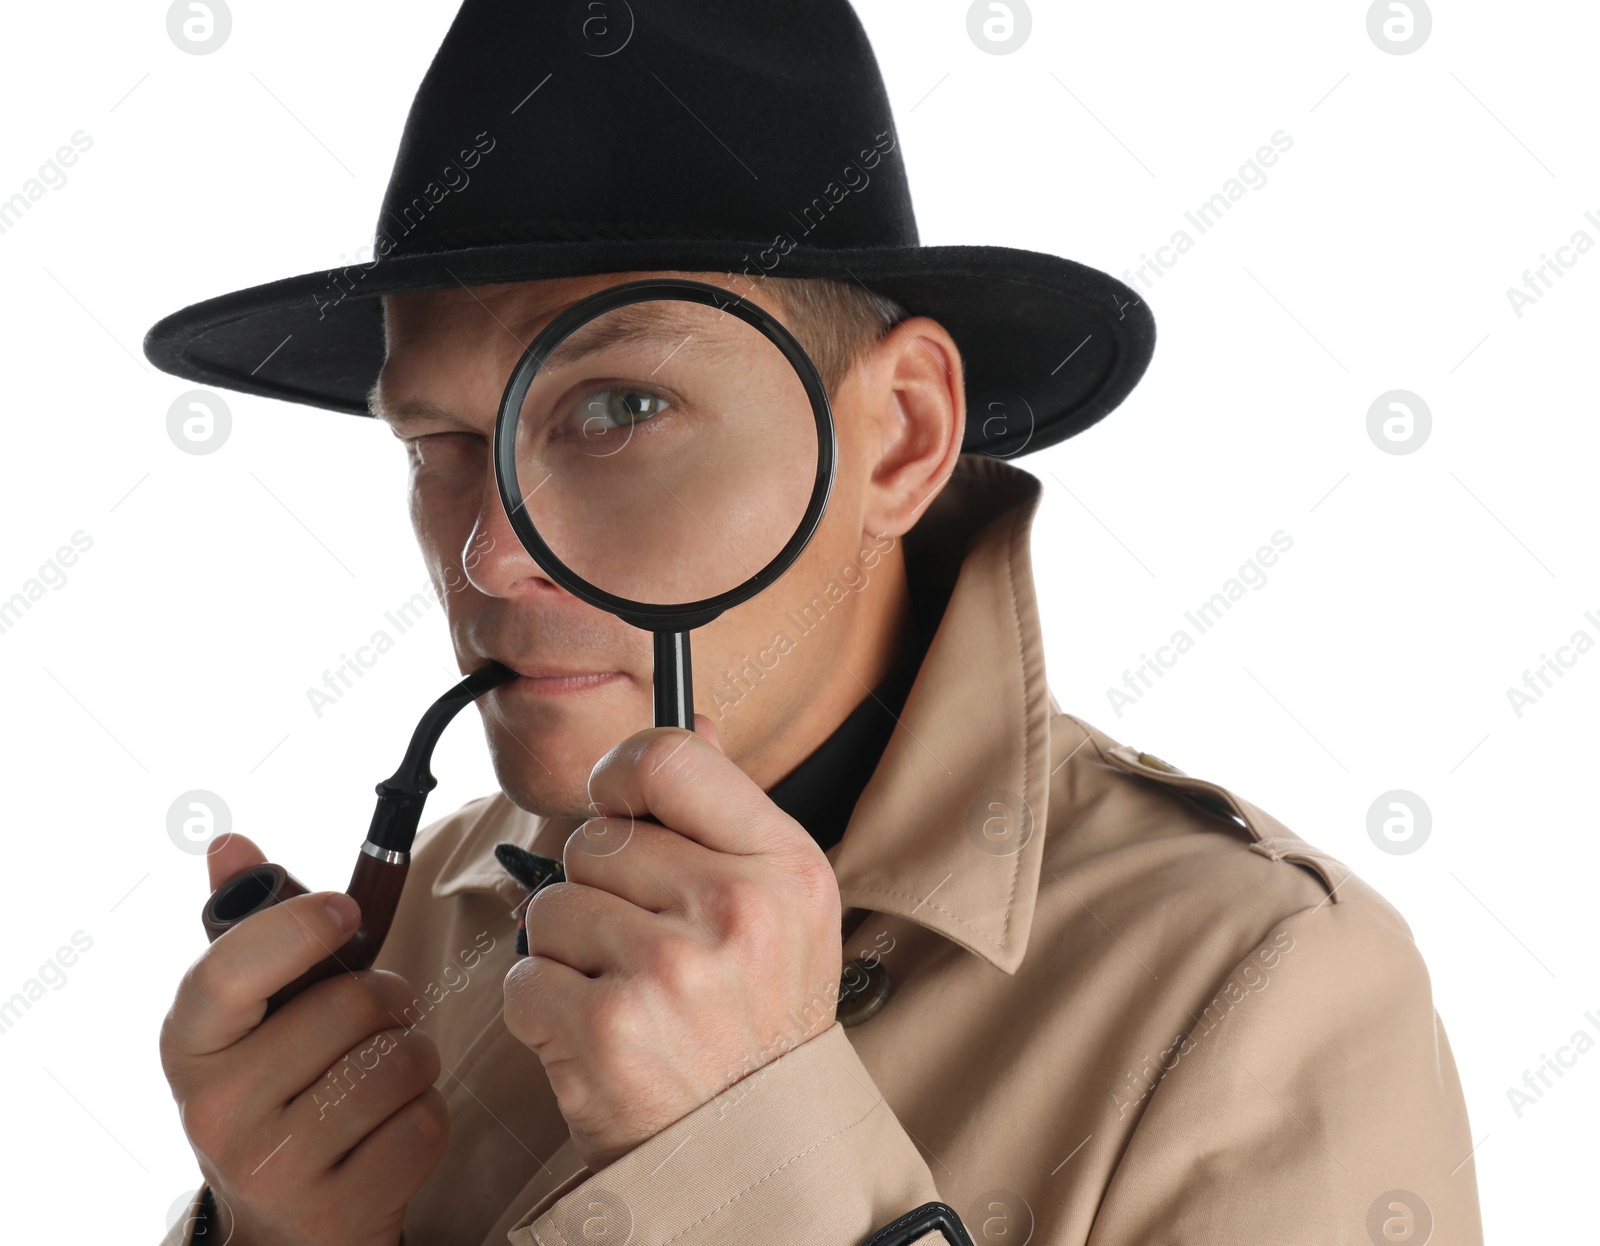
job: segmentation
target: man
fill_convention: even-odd
[[[353,903],[321,892],[259,912],[210,946],[181,982],[162,1034],[162,1059],[206,1185],[167,1242],[484,1244],[990,1242],[1476,1241],[1481,1237],[1464,1103],[1421,960],[1400,917],[1362,882],[1255,806],[1064,714],[1048,689],[1028,550],[1038,482],[1004,460],[1077,433],[1116,405],[1141,375],[1154,341],[1148,310],[1112,279],[1057,258],[998,248],[919,248],[891,120],[869,46],[846,4],[683,1],[626,7],[467,0],[416,97],[369,265],[291,279],[184,309],[151,330],[149,357],[183,377],[379,417],[408,447],[413,522],[464,672],[496,657],[524,675],[479,701],[501,789],[424,828],[399,913],[374,971],[320,982],[263,1020],[264,1000],[349,937]],[[650,729],[650,645],[644,634],[562,592],[519,544],[498,501],[488,450],[506,374],[541,326],[591,292],[656,274],[705,280],[774,314],[801,339],[828,385],[839,435],[838,480],[816,537],[777,584],[694,633],[696,730]],[[264,858],[254,843],[230,835],[208,855],[212,887]]]

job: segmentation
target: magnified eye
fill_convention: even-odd
[[[663,396],[644,390],[619,388],[596,391],[587,398],[581,407],[583,432],[588,435],[616,428],[631,428],[656,416],[670,405]]]

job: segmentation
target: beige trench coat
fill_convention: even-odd
[[[558,859],[576,821],[534,818],[495,793],[424,828],[399,916],[377,965],[404,974],[419,992],[409,1017],[439,1045],[452,1128],[448,1153],[408,1208],[405,1246],[554,1246],[601,1241],[617,1246],[857,1246],[898,1216],[932,1199],[952,1206],[977,1244],[1405,1243],[1468,1246],[1481,1240],[1470,1131],[1455,1067],[1409,927],[1375,891],[1250,802],[1117,741],[1058,707],[1047,686],[1029,552],[1039,481],[1005,462],[969,455],[905,542],[912,575],[942,575],[956,587],[895,731],[832,859],[845,911],[842,957],[882,961],[894,989],[875,1016],[792,1047],[597,1174],[577,1159],[539,1060],[502,1025],[502,980],[516,958],[513,910],[523,895],[491,853],[505,839]]]

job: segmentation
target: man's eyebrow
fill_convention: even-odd
[[[454,425],[468,431],[477,432],[481,431],[466,420],[428,400],[418,399],[403,400],[392,405],[384,403],[378,393],[369,394],[369,409],[374,417],[395,427],[416,420],[435,420]]]
[[[685,314],[685,304],[675,299],[669,307],[660,303],[626,306],[577,328],[554,349],[541,367],[541,374],[570,366],[627,339],[656,352],[650,357],[658,368],[678,353],[713,352],[729,344],[707,335],[704,313],[697,320],[692,313]],[[368,396],[368,408],[373,416],[395,427],[413,420],[436,420],[476,432],[481,431],[462,418],[428,400],[412,399],[386,404],[375,386]]]
[[[706,336],[705,317],[695,318],[682,301],[672,300],[669,304],[640,304],[625,306],[587,323],[570,334],[547,357],[541,371],[569,366],[625,340],[653,348],[656,368],[681,351],[696,352],[718,345],[715,339]]]

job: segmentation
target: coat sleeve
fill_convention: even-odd
[[[541,1175],[524,1192],[529,1208],[506,1235],[512,1246],[562,1246],[594,1240],[673,1242],[675,1246],[745,1246],[753,1242],[782,1242],[789,1246],[971,1246],[958,1217],[940,1198],[930,1170],[837,1023],[758,1069],[599,1172],[592,1172],[563,1147],[568,1164]]]
[[[162,1240],[161,1246],[203,1246],[216,1240],[216,1225],[210,1220],[213,1212],[212,1195],[208,1185],[203,1184],[190,1201],[187,1207]],[[406,1246],[403,1232],[397,1242],[397,1246]]]
[[[1197,1008],[1193,1026],[1162,1055],[1161,1073],[1108,1186],[1088,1246],[1238,1242],[1384,1244],[1479,1246],[1482,1241],[1469,1123],[1453,1057],[1433,1005],[1428,973],[1402,918],[1359,879],[1349,877],[1336,895],[1284,919]]]

